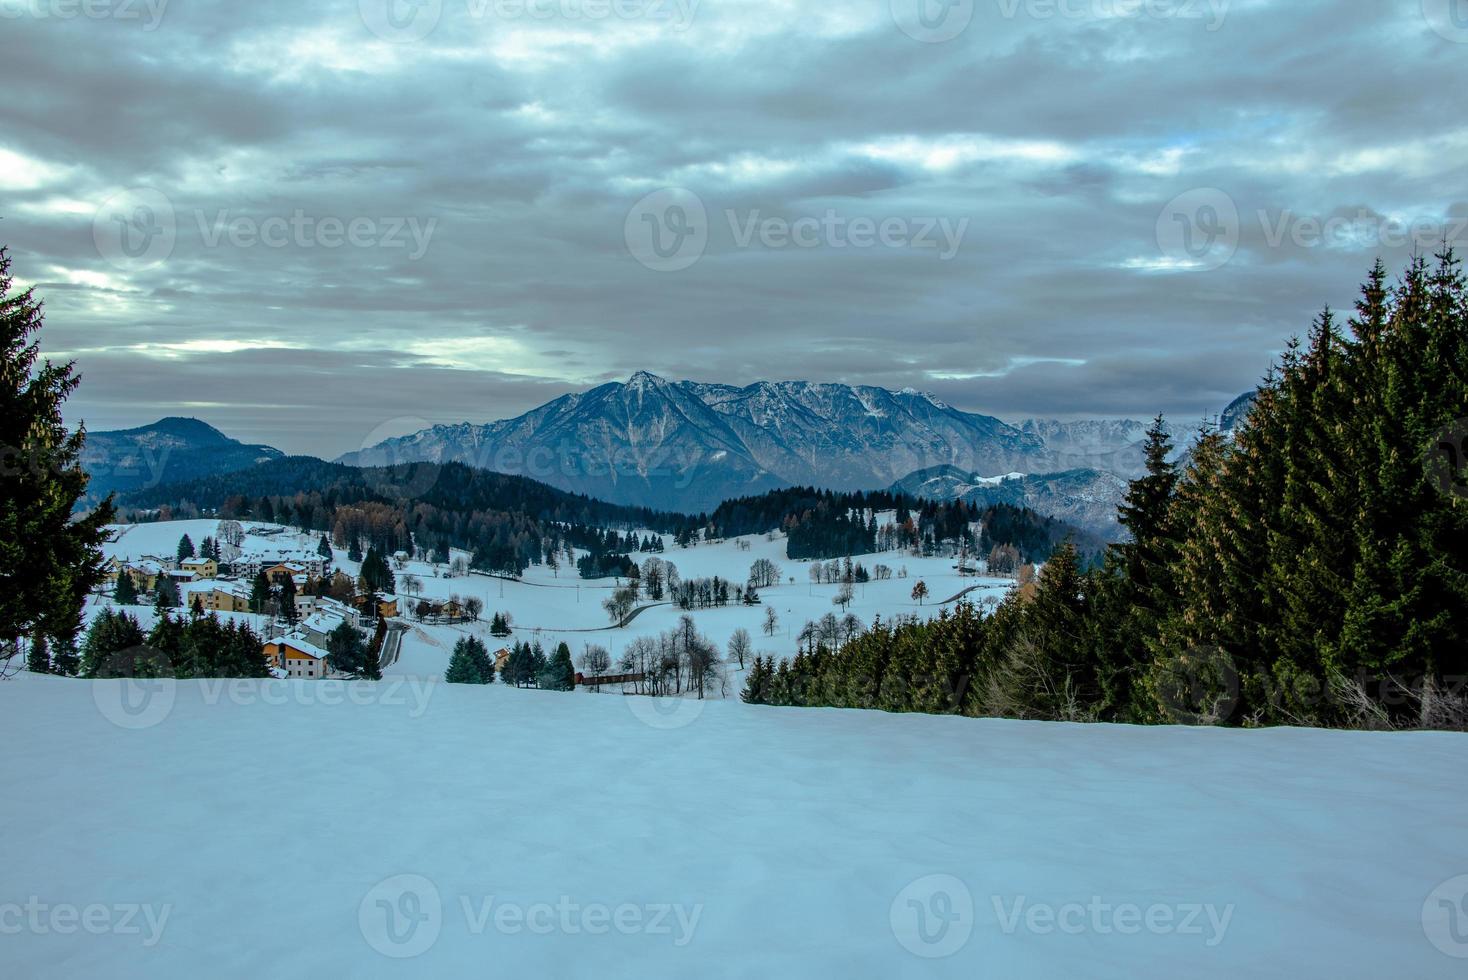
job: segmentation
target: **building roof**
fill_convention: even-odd
[[[274,645],[306,656],[318,660],[325,660],[328,655],[327,651],[312,643],[298,632],[267,641],[267,645]]]
[[[346,622],[345,617],[326,612],[317,612],[303,619],[300,624],[302,629],[323,634],[328,634]]]

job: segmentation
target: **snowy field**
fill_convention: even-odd
[[[448,568],[411,560],[395,574],[415,576],[422,584],[421,595],[399,597],[405,615],[419,599],[442,602],[452,595],[480,597],[484,604],[483,622],[452,625],[415,624],[405,638],[399,660],[387,670],[391,675],[422,678],[442,677],[455,641],[468,633],[482,637],[492,650],[520,641],[541,642],[548,651],[564,640],[578,660],[590,642],[607,647],[615,658],[639,635],[654,635],[672,629],[684,611],[671,604],[652,605],[643,597],[638,604],[651,606],[622,628],[613,628],[602,604],[619,584],[615,579],[581,580],[573,568],[562,567],[558,574],[543,566],[532,566],[520,582],[476,574],[447,578]],[[782,569],[782,584],[760,591],[762,604],[751,608],[738,604],[691,612],[699,629],[724,651],[736,628],[749,630],[757,653],[787,658],[796,653],[797,635],[806,622],[844,611],[832,604],[840,585],[810,583],[810,562],[788,561],[784,536],[769,540],[760,535],[679,548],[666,536],[664,553],[631,555],[640,564],[653,556],[674,564],[683,580],[718,576],[743,586],[755,561],[766,557]],[[955,558],[925,558],[889,551],[857,558],[869,571],[883,563],[895,570],[891,580],[858,585],[849,611],[869,627],[877,615],[888,621],[899,615],[935,616],[962,594],[967,600],[1002,599],[1014,584],[1010,579],[958,575]],[[117,539],[104,552],[132,560],[148,555],[174,555],[180,536],[187,533],[197,547],[204,537],[217,535],[218,521],[198,520],[122,526]],[[315,550],[319,536],[292,530],[269,538],[247,533],[242,550],[247,553],[279,548]],[[496,611],[511,615],[514,635],[503,639],[490,636],[489,622]],[[360,565],[347,560],[345,550],[334,550],[335,567],[355,575]],[[767,605],[779,616],[779,632],[769,637],[763,631]],[[931,596],[920,605],[910,597],[918,580],[926,582]],[[730,666],[730,695],[736,695],[742,683],[740,671]],[[136,608],[129,610],[148,624],[152,610]],[[255,617],[252,626],[263,627],[263,618]],[[89,606],[89,616],[95,616],[100,606]],[[244,521],[245,529],[261,526]]]
[[[8,747],[5,835],[0,840],[0,974],[9,977],[843,977],[1103,977],[1462,978],[1468,953],[1468,809],[1460,777],[1467,742],[1459,735],[1145,729],[804,710],[402,682],[347,687],[331,682],[158,683],[123,702],[128,683],[21,676],[0,685],[0,730]]]
[[[640,597],[639,603],[649,607],[624,627],[613,628],[602,605],[619,583],[613,580],[580,580],[573,569],[560,568],[559,576],[544,566],[531,566],[522,581],[509,581],[476,574],[458,578],[434,577],[434,567],[410,561],[404,570],[423,582],[422,598],[441,601],[452,595],[477,596],[484,601],[484,623],[452,626],[417,626],[404,642],[402,657],[391,671],[401,676],[442,677],[455,639],[468,632],[480,636],[495,649],[518,640],[539,641],[549,650],[564,640],[578,660],[588,643],[606,646],[616,658],[636,637],[670,631],[685,611],[669,603],[655,605]],[[690,612],[700,630],[723,650],[738,627],[749,631],[757,654],[793,657],[799,631],[806,623],[831,613],[846,614],[832,603],[841,586],[833,584],[813,585],[808,577],[811,563],[787,560],[784,536],[769,540],[760,535],[679,549],[666,537],[666,551],[656,555],[633,554],[639,565],[651,556],[674,564],[683,580],[718,576],[743,586],[755,561],[767,557],[782,569],[781,585],[759,590],[761,605],[750,607],[739,604]],[[1010,579],[959,576],[954,558],[925,558],[890,551],[857,558],[870,571],[879,563],[895,569],[891,580],[855,586],[855,597],[848,611],[869,627],[877,615],[888,621],[899,615],[935,616],[961,594],[969,600],[1002,599],[1014,585]],[[496,611],[511,614],[515,636],[503,640],[489,636],[488,622]],[[780,629],[771,637],[763,632],[767,606],[776,609]],[[930,598],[920,605],[911,598],[913,586],[921,579],[929,586]],[[738,670],[730,670],[732,693],[737,694]],[[338,567],[356,568],[338,553]],[[905,567],[909,576],[897,578],[897,571]]]

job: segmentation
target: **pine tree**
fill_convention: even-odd
[[[329,560],[332,558],[332,550],[327,536],[323,533],[320,538],[317,548],[317,554],[322,557]]]
[[[296,601],[298,593],[293,576],[286,574],[280,577],[279,597],[282,616],[288,624],[296,623],[298,616]]]
[[[255,614],[262,614],[266,612],[271,600],[271,589],[269,581],[263,571],[258,572],[253,581],[249,602],[250,611]]]
[[[1148,642],[1156,636],[1161,620],[1173,610],[1173,591],[1169,573],[1176,556],[1176,531],[1173,526],[1173,507],[1179,473],[1169,458],[1174,449],[1161,414],[1147,431],[1144,446],[1145,475],[1131,483],[1118,512],[1118,522],[1129,532],[1130,539],[1109,549],[1103,572],[1096,577],[1095,631],[1101,636],[1096,645],[1104,717],[1117,721],[1138,722],[1150,719],[1153,704],[1139,688],[1154,654]]]
[[[362,667],[359,675],[362,679],[379,681],[383,678],[380,657],[380,645],[378,641],[385,630],[382,627],[383,621],[379,619],[379,636],[374,638],[374,642],[366,647],[363,654]]]
[[[124,676],[118,670],[123,666],[113,662],[113,654],[140,646],[144,641],[144,635],[136,619],[127,613],[105,609],[93,622],[86,635],[82,650],[81,675],[88,678],[101,677]]]
[[[43,326],[42,304],[31,289],[13,293],[10,254],[0,247],[0,443],[8,470],[0,500],[0,593],[0,668],[19,652],[22,638],[41,636],[64,642],[78,635],[85,598],[105,577],[101,549],[114,514],[110,497],[79,518],[73,515],[86,494],[88,478],[78,464],[86,435],[81,427],[69,433],[62,418],[61,405],[80,383],[72,364],[38,363],[40,344],[34,336]]]
[[[562,691],[573,691],[575,687],[575,670],[569,647],[565,642],[560,642],[542,673],[539,686],[547,690]]]
[[[159,617],[145,639],[146,645],[162,654],[175,677],[215,676],[220,673],[214,663],[218,651],[206,648],[201,650],[187,642],[185,627],[183,622],[172,617],[166,608],[159,610]]]
[[[52,663],[48,644],[44,635],[36,635],[33,639],[27,658],[26,667],[32,673],[52,673]]]
[[[531,648],[529,662],[527,668],[526,681],[540,686],[541,678],[545,675],[548,664],[548,659],[543,647],[537,638]]]
[[[360,676],[363,672],[366,653],[366,643],[360,631],[344,621],[335,628],[327,635],[326,644],[328,662],[333,670],[346,674]]]
[[[483,683],[481,674],[474,662],[468,645],[470,641],[461,637],[455,644],[445,675],[445,682],[452,684],[478,684]]]
[[[59,676],[76,677],[80,669],[80,657],[77,651],[75,639],[58,640],[54,648],[52,658],[52,671]]]
[[[178,607],[180,603],[180,598],[177,586],[173,578],[166,573],[159,573],[155,590],[155,610],[166,610]]]
[[[114,593],[114,601],[119,605],[128,606],[138,604],[138,596],[136,586],[129,571],[124,567],[119,572]]]
[[[471,638],[469,642],[469,652],[471,660],[477,670],[480,684],[491,684],[495,682],[495,664],[483,642],[477,638]]]
[[[185,532],[182,536],[177,546],[176,557],[179,562],[195,557],[196,553],[194,545],[189,535]]]

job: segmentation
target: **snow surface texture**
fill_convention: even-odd
[[[1463,736],[1090,727],[751,706],[431,684],[278,681],[223,684],[66,680],[24,674],[0,686],[7,765],[7,832],[0,841],[0,972],[9,977],[964,977],[1464,977],[1467,961],[1468,821],[1460,782]]]

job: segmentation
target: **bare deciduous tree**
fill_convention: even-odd
[[[753,642],[750,634],[746,629],[738,628],[731,637],[728,646],[728,655],[731,660],[736,660],[741,670],[746,667],[746,660],[753,654]]]

